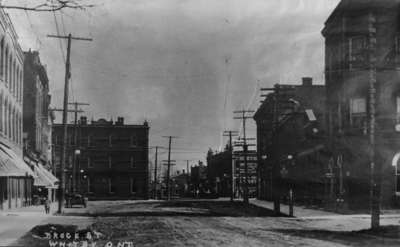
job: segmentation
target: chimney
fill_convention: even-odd
[[[303,77],[302,80],[302,86],[312,86],[313,81],[312,77]]]
[[[122,117],[118,117],[117,120],[116,125],[124,125],[124,118]]]
[[[82,125],[86,125],[87,123],[87,117],[85,116],[81,116],[80,119],[80,124]]]

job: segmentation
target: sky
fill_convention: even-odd
[[[311,76],[317,84],[324,84],[324,42],[321,32],[324,22],[340,0],[137,0],[86,0],[87,3],[96,3],[95,7],[84,10],[66,10],[54,13],[27,12],[19,10],[7,10],[13,22],[23,50],[38,50],[43,64],[47,66],[53,107],[62,107],[65,66],[66,41],[47,37],[48,34],[71,34],[75,36],[92,38],[93,42],[73,41],[71,54],[72,74],[70,93],[70,101],[88,102],[90,106],[82,107],[89,119],[107,118],[115,120],[119,116],[123,116],[127,124],[142,124],[146,119],[150,124],[150,146],[157,145],[167,147],[169,141],[161,136],[179,136],[173,142],[172,159],[177,160],[176,169],[185,169],[187,159],[192,166],[199,160],[205,161],[207,149],[221,150],[228,140],[222,136],[223,130],[240,130],[242,122],[233,119],[233,110],[256,110],[260,103],[260,87],[267,87],[277,83],[301,84],[301,77]],[[247,119],[247,135],[255,138],[255,125],[253,119]],[[3,4],[23,5],[40,0],[3,0]],[[166,159],[166,151],[162,150],[159,160]],[[151,149],[149,159],[154,160],[154,151]],[[61,122],[61,115],[57,115],[56,122]]]

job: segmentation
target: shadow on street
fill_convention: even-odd
[[[91,202],[87,209],[83,208],[72,208],[66,209],[62,215],[67,216],[78,216],[101,217],[134,216],[155,216],[159,217],[166,216],[184,216],[195,217],[199,216],[204,217],[219,217],[261,217],[265,216],[272,217],[276,216],[273,211],[265,208],[250,204],[247,205],[242,202],[238,202],[207,200],[178,200],[174,201],[155,201],[141,202],[129,201],[106,207],[103,207],[100,202]],[[285,217],[286,215],[280,213],[279,217]]]

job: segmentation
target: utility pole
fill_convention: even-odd
[[[261,91],[273,91],[272,98],[273,104],[271,109],[272,113],[272,142],[270,155],[270,159],[272,163],[272,190],[274,205],[274,211],[276,215],[280,214],[280,210],[281,182],[281,176],[279,140],[279,118],[281,115],[282,110],[287,103],[294,104],[290,100],[293,96],[294,86],[288,85],[281,85],[277,84],[272,88],[261,88]],[[261,95],[268,98],[270,95]]]
[[[157,187],[158,181],[157,177],[158,161],[158,149],[160,148],[164,148],[160,146],[153,146],[155,147],[151,147],[156,149],[155,154],[154,171],[154,188],[153,186],[154,192],[154,199],[157,199]]]
[[[167,189],[167,200],[170,200],[171,195],[170,184],[170,176],[171,158],[171,149],[172,139],[175,138],[179,138],[175,136],[163,136],[164,138],[168,138],[169,140],[168,153],[167,170]]]
[[[381,168],[381,160],[378,160],[376,156],[376,108],[377,110],[376,91],[377,76],[376,71],[376,30],[375,25],[376,21],[375,17],[373,13],[369,13],[368,22],[369,20],[369,90],[369,131],[370,157],[370,194],[371,224],[371,228],[375,229],[379,228],[380,224],[380,205]]]
[[[73,112],[74,110],[74,136],[75,150],[73,151],[73,155],[72,174],[72,189],[74,194],[77,190],[77,160],[78,153],[75,152],[77,152],[78,144],[78,110],[79,112],[83,112],[83,111],[78,109],[79,106],[88,106],[91,104],[79,102],[70,102],[69,105],[73,105],[74,107]],[[80,180],[79,182],[78,184],[80,184]]]
[[[73,183],[69,184],[72,191],[75,192],[75,179],[74,177],[76,172],[75,169],[75,162],[76,164],[75,157],[75,151],[73,151],[74,158],[72,166],[73,169],[72,174],[72,182]],[[83,110],[79,109],[72,109],[74,110],[69,110],[66,112],[70,113],[74,113],[76,117],[75,116],[74,134],[74,142],[76,146],[76,136],[75,138],[76,129],[77,121],[76,123],[77,114],[80,113],[84,112]],[[65,110],[57,108],[53,108],[49,110],[55,112],[62,112]],[[66,157],[68,152],[69,151],[66,151]],[[67,148],[66,148],[67,150],[69,149]],[[69,102],[68,104],[70,104]]]
[[[186,170],[187,181],[188,191],[189,189],[189,180],[190,182],[189,177],[189,160],[187,160],[187,162],[186,166],[188,166],[186,168],[187,172]]]
[[[63,139],[60,159],[61,163],[61,174],[59,190],[59,194],[58,213],[62,213],[62,209],[65,196],[65,166],[67,146],[67,131],[68,107],[69,85],[69,80],[71,76],[70,66],[71,40],[76,40],[93,41],[89,38],[73,37],[70,33],[68,36],[52,35],[47,35],[48,37],[66,39],[68,40],[67,47],[66,67],[65,76],[64,94],[63,107],[63,116],[62,120],[63,130],[62,139]]]
[[[238,111],[234,111],[233,113],[240,114],[242,115],[234,118],[235,119],[240,119],[242,120],[243,134],[243,145],[242,143],[243,148],[243,152],[245,173],[245,177],[244,196],[244,203],[247,204],[249,203],[249,199],[248,182],[248,169],[247,158],[248,146],[246,136],[246,120],[250,118],[252,118],[252,116],[248,116],[245,114],[249,113],[253,113],[256,111],[248,110],[242,110]]]
[[[230,199],[232,203],[234,199],[235,185],[235,166],[233,156],[233,152],[232,137],[238,135],[238,131],[226,130],[228,131],[224,131],[223,136],[228,136],[229,138],[229,147],[231,163],[231,197]]]

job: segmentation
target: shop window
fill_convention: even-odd
[[[396,183],[396,195],[400,196],[400,167],[399,162],[397,162],[395,171]]]
[[[115,192],[115,180],[112,178],[108,178],[108,189],[110,194],[116,193]]]
[[[136,192],[136,182],[134,178],[130,178],[130,190],[131,194],[137,193]]]
[[[89,193],[94,193],[94,188],[93,184],[94,186],[92,179],[91,180],[88,176],[87,181],[87,189]]]

